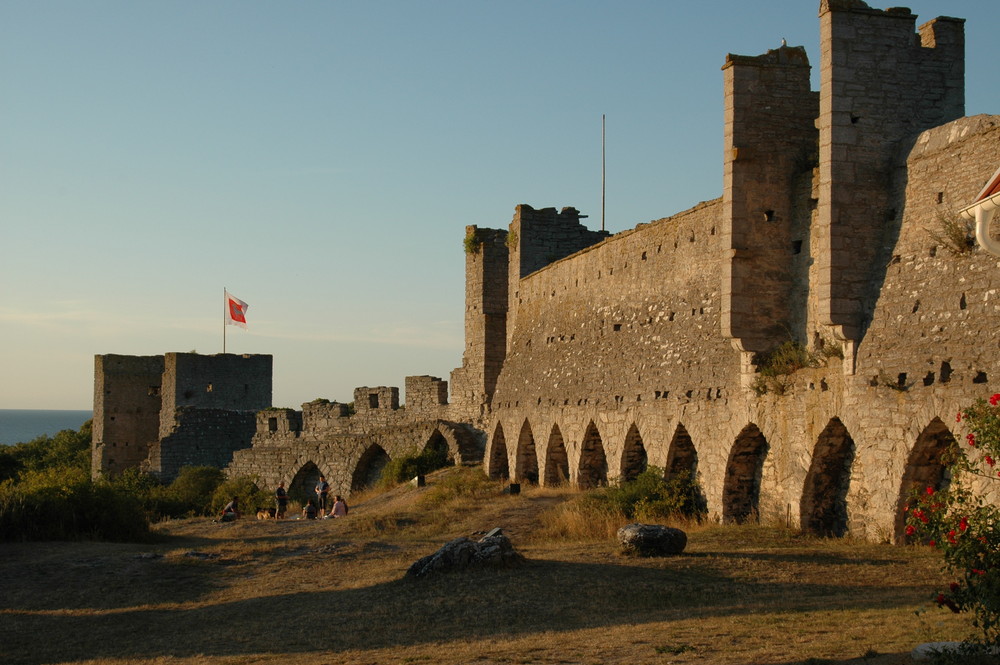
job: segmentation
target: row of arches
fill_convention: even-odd
[[[392,457],[380,443],[370,443],[363,451],[354,463],[350,475],[350,492],[358,492],[375,486],[381,478]],[[314,495],[314,489],[321,475],[331,479],[340,475],[334,469],[324,472],[312,459],[299,464],[287,486],[289,495],[293,500],[302,501]],[[439,468],[456,462],[455,450],[443,433],[436,428],[418,449],[431,465]],[[407,452],[414,450],[410,448]]]
[[[514,479],[520,482],[552,486],[574,482],[583,490],[608,484],[609,466],[601,435],[594,422],[589,423],[581,440],[579,464],[575,476],[571,476],[568,453],[559,424],[553,425],[544,449],[544,455],[540,458],[530,423],[526,419],[519,432],[514,451],[512,469],[506,437],[502,425],[498,423],[493,433],[485,472],[494,479]],[[693,475],[697,472],[697,455],[691,438],[684,426],[680,423],[675,430],[666,467],[668,477],[686,470]],[[648,455],[637,426],[633,424],[627,433],[618,476],[625,480],[632,480],[648,467]],[[541,458],[544,469],[538,468]]]
[[[607,484],[609,480],[609,463],[600,432],[592,420],[587,426],[578,446],[579,454],[572,472],[565,440],[558,424],[553,425],[543,446],[537,444],[529,422],[526,418],[519,431],[513,451],[508,450],[507,438],[501,423],[497,423],[492,434],[486,465],[487,474],[493,478],[550,486],[573,482],[583,490]],[[833,417],[815,441],[799,499],[799,523],[803,529],[823,536],[840,537],[846,535],[850,526],[851,480],[855,472],[856,444],[840,417]],[[740,431],[729,450],[721,484],[720,511],[724,523],[738,523],[756,520],[760,517],[763,473],[770,451],[770,444],[757,425],[751,422]],[[895,538],[901,540],[905,525],[903,509],[914,488],[933,487],[941,490],[950,482],[942,459],[955,438],[942,420],[935,417],[917,437],[909,453],[898,488],[893,527]],[[668,445],[664,473],[667,480],[684,471],[698,478],[698,451],[687,429],[678,422]],[[615,477],[626,481],[635,478],[649,466],[646,446],[637,426],[632,424],[625,437]]]

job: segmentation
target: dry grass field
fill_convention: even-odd
[[[881,665],[910,663],[909,651],[920,642],[960,639],[970,632],[968,620],[938,609],[930,600],[943,582],[938,558],[925,549],[813,538],[782,528],[690,526],[688,550],[679,557],[642,559],[620,556],[613,540],[596,535],[614,526],[595,524],[592,530],[567,528],[561,508],[576,495],[570,490],[530,489],[515,497],[501,493],[500,486],[483,484],[457,498],[438,489],[462,471],[452,469],[432,475],[426,488],[401,487],[381,496],[355,498],[349,517],[339,520],[240,521],[223,525],[204,519],[174,521],[157,526],[158,541],[151,544],[65,543],[0,544],[0,664],[209,665],[253,663],[271,665],[489,663],[529,664],[674,663]],[[489,530],[501,526],[529,562],[517,568],[473,570],[421,579],[404,577],[409,564],[453,538]]]

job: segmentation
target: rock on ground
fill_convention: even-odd
[[[617,535],[620,546],[625,553],[643,556],[668,556],[682,553],[686,546],[687,540],[686,533],[679,529],[653,524],[642,524],[637,523],[624,526],[618,530]]]
[[[508,566],[522,563],[524,559],[522,555],[515,551],[509,539],[501,533],[491,533],[477,542],[465,537],[458,538],[447,543],[435,553],[424,557],[413,563],[407,572],[407,576],[421,577],[431,573],[449,571],[476,566]]]

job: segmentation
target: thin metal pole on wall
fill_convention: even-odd
[[[606,187],[606,145],[605,136],[606,114],[602,114],[602,190],[601,213],[601,230],[605,231],[605,209]]]
[[[223,354],[227,353],[226,352],[226,328],[227,326],[226,309],[228,306],[226,294],[227,294],[227,290],[224,286],[224,301],[223,324]]]

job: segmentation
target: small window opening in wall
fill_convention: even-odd
[[[206,387],[206,392],[212,392],[213,390],[213,386],[210,382]]]
[[[872,387],[877,387],[879,384],[879,379],[878,375],[873,375],[869,381],[869,385]]]
[[[710,235],[712,236],[716,235],[716,227],[712,226],[710,230]]]
[[[657,390],[654,394],[655,395],[655,399],[660,399],[662,395],[662,391]]]
[[[646,259],[647,261],[647,254],[644,250],[641,255],[641,260],[645,261]]]
[[[148,395],[152,396],[156,396],[160,395],[160,391],[161,387],[159,386],[150,386],[148,391]]]
[[[672,311],[668,313],[668,321],[674,321],[675,316],[675,312]]]
[[[378,394],[369,394],[368,398],[369,408],[373,409],[377,409],[379,406],[379,398]]]
[[[952,372],[952,369],[949,362],[943,360],[940,367],[940,383],[949,383]]]
[[[715,397],[717,399],[721,398],[721,394],[722,394],[721,388],[717,388],[716,390]]]
[[[912,313],[917,313],[920,307],[920,301],[918,300],[914,303],[911,314]]]
[[[815,390],[815,384],[811,382],[808,385],[808,389],[811,390]]]
[[[944,196],[944,192],[937,192],[936,197],[936,203],[939,204],[943,203]]]
[[[689,400],[693,395],[693,390],[688,390],[686,393],[686,396]]]
[[[193,395],[193,391],[189,390],[186,390],[183,395],[185,399],[190,399]]]
[[[110,419],[111,421],[115,421],[116,417],[115,416],[111,416]]]
[[[613,268],[609,268],[609,276],[612,276],[614,271],[614,269]]]
[[[693,308],[692,307],[691,314],[693,316],[695,315],[697,310]]]
[[[902,388],[906,386],[907,373],[899,373],[897,379],[897,386]]]
[[[850,118],[852,124],[857,124],[860,118],[859,116],[856,116],[852,114]]]
[[[661,253],[662,248],[662,244],[659,244],[657,248],[657,253]]]
[[[268,428],[269,432],[276,432],[278,428],[278,419],[275,417],[268,417]]]
[[[635,401],[638,402],[642,401],[642,397],[641,394],[637,394],[636,399]]]
[[[694,243],[696,239],[695,235],[693,232],[689,237],[689,243]]]
[[[825,391],[829,390],[829,387],[825,379],[821,379],[820,384],[821,391]]]
[[[818,206],[818,198],[810,198],[809,203],[809,209],[812,210],[816,210]]]
[[[768,222],[775,221],[775,211],[770,209],[764,211],[764,220]]]
[[[963,293],[960,299],[960,301],[959,305],[961,310],[965,310],[967,308],[967,304],[966,295]]]
[[[923,382],[923,386],[929,386],[933,384],[935,380],[935,373],[931,371],[924,376]]]
[[[890,208],[887,213],[886,216],[886,221],[892,221],[896,218],[897,214],[897,210],[894,208]]]
[[[987,383],[988,380],[986,372],[978,371],[972,381],[974,384],[978,384]]]
[[[931,258],[936,257],[937,251],[937,245],[930,247],[929,251],[929,255]]]
[[[711,400],[712,398],[712,390],[710,387],[707,391],[706,398],[707,400]]]
[[[796,255],[801,253],[803,241],[801,240],[796,240],[792,242],[792,252]]]
[[[564,406],[568,406],[569,404],[570,399],[565,399],[564,402]]]
[[[616,333],[617,332],[621,330],[621,325],[623,324],[615,324],[613,325],[613,329]]]

